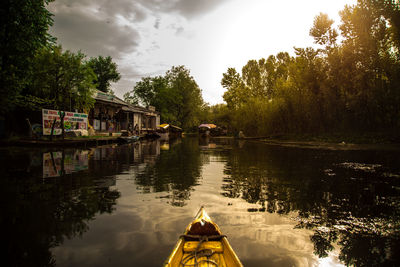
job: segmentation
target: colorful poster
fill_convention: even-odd
[[[56,121],[54,127],[53,135],[59,135],[62,133],[61,124],[60,125],[61,120],[59,115],[59,111],[55,110],[42,109],[43,134],[44,135],[51,135],[52,124],[55,118]],[[64,128],[66,132],[76,130],[82,129],[83,130],[87,130],[88,124],[88,115],[84,113],[65,112],[64,123]]]

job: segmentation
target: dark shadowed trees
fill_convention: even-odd
[[[49,41],[54,40],[47,32],[53,22],[51,13],[46,9],[47,4],[52,0],[2,0],[0,6],[0,116],[4,116],[8,112],[13,110],[16,104],[19,95],[21,91],[29,82],[31,67],[31,61],[39,48],[47,45]]]
[[[64,125],[63,121],[65,111],[71,111],[76,109],[81,110],[87,110],[92,107],[94,103],[93,92],[93,82],[95,76],[91,68],[83,60],[85,56],[81,52],[73,53],[67,50],[63,52],[61,46],[46,48],[39,50],[34,60],[34,77],[31,90],[35,97],[46,99],[52,103],[52,107],[60,112],[62,133],[64,137]]]

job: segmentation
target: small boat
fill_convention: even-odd
[[[202,207],[199,211],[194,220],[189,224],[184,233],[180,238],[169,257],[166,261],[164,267],[193,266],[198,267],[205,266],[216,266],[220,267],[227,266],[232,267],[239,266],[243,266],[235,253],[229,243],[226,236],[222,234],[217,224],[213,222]]]
[[[159,139],[164,141],[167,140],[174,138],[182,137],[182,132],[183,132],[182,128],[169,124],[162,124],[157,127],[156,134],[161,138]]]
[[[117,138],[118,143],[122,144],[131,143],[138,141],[139,141],[140,137],[138,136],[121,136]]]

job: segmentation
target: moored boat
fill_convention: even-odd
[[[211,132],[211,130],[216,128],[217,126],[214,124],[200,124],[198,128],[200,136],[202,137],[206,137],[210,136]]]
[[[138,136],[120,136],[119,138],[118,136],[118,141],[120,144],[131,143],[138,141],[139,141],[140,137]]]
[[[160,138],[160,140],[168,140],[173,138],[177,138],[182,136],[182,128],[169,124],[162,124],[157,127],[156,133]]]
[[[243,266],[230,245],[225,235],[223,235],[217,224],[213,222],[202,207],[193,221],[189,224],[184,233],[179,239],[171,254],[165,263],[164,267],[191,266],[199,267],[204,266],[216,266],[220,267],[227,266],[231,267]]]

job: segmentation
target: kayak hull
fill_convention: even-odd
[[[184,266],[228,266],[230,267],[243,266],[229,243],[227,238],[222,234],[219,228],[208,216],[203,207],[201,208],[195,219],[189,224],[184,233],[180,238],[174,248],[171,254],[163,266],[171,267]]]

